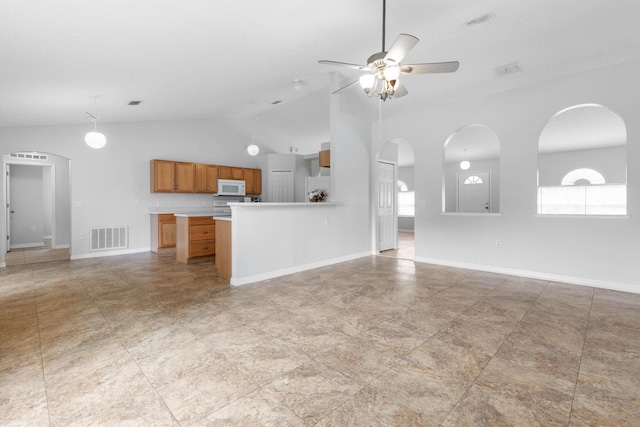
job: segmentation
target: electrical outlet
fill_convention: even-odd
[[[136,198],[136,204],[141,204],[141,199],[140,198]]]
[[[75,207],[78,208],[83,208],[84,204],[83,205],[83,201],[76,201],[75,203]]]
[[[496,240],[496,247],[501,247],[502,245],[501,240]]]
[[[82,241],[83,239],[84,241],[85,237],[84,233],[80,233],[79,237]]]
[[[32,232],[35,232],[36,231],[36,227],[35,226],[31,226],[30,228]]]
[[[420,200],[419,202],[419,206],[425,206],[427,205],[426,200]]]

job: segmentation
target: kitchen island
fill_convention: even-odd
[[[187,263],[200,262],[213,260],[216,252],[216,230],[215,223],[222,218],[231,219],[228,217],[215,217],[210,213],[196,212],[198,213],[176,213],[176,259],[180,262]]]

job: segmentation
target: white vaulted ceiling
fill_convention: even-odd
[[[327,0],[311,2],[296,0],[175,1],[161,0],[112,1],[68,0],[3,0],[0,4],[0,126],[18,126],[87,123],[85,110],[93,110],[92,95],[99,94],[98,113],[102,122],[117,122],[203,118],[256,115],[274,127],[288,127],[291,135],[313,133],[315,138],[328,140],[328,115],[317,112],[328,104],[329,73],[341,70],[316,63],[321,59],[360,63],[381,49],[381,22],[382,0]],[[640,21],[640,3],[635,0],[547,0],[533,1],[489,0],[480,2],[471,0],[387,0],[387,48],[399,33],[410,33],[421,40],[402,62],[407,63],[460,60],[460,69],[452,74],[404,76],[409,96],[384,103],[389,115],[523,86],[623,62],[640,59],[640,41],[637,26]],[[517,61],[522,71],[508,76],[500,75],[494,69]],[[496,18],[482,25],[469,26],[465,23],[492,12]],[[342,71],[345,82],[358,78],[358,71]],[[293,91],[293,79],[302,79],[302,91]],[[320,107],[314,109],[306,98],[317,99]],[[127,106],[130,100],[143,100],[138,107]]]

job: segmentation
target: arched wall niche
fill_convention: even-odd
[[[621,117],[606,106],[595,104],[577,104],[561,110],[552,116],[540,134],[538,144],[538,176],[537,213],[555,215],[627,215],[626,200],[627,191],[626,184],[627,157],[626,152],[627,134],[626,125]]]
[[[448,137],[444,144],[443,167],[442,213],[470,213],[487,214],[500,212],[500,142],[498,136],[490,127],[480,124],[472,124],[458,129]],[[468,162],[467,166],[462,162]]]

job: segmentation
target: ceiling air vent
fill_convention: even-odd
[[[128,103],[129,106],[135,106],[139,105],[142,101],[138,100],[133,100]]]
[[[488,22],[496,18],[496,15],[493,13],[489,13],[487,14],[474,19],[467,22],[466,23],[467,26],[471,26],[480,25]]]
[[[276,101],[275,101],[270,104],[275,105],[276,105],[282,102],[282,100],[278,100]]]
[[[497,67],[494,69],[497,75],[501,76],[506,75],[517,73],[521,71],[521,69],[518,63],[514,61],[514,63],[507,64],[499,67]]]

